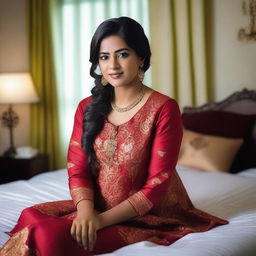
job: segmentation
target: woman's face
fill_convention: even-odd
[[[100,45],[99,56],[99,66],[103,76],[111,85],[115,87],[126,86],[134,86],[141,83],[138,77],[139,67],[144,63],[137,55],[134,50],[130,48],[120,36],[113,35],[103,39]]]

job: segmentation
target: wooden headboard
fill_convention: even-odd
[[[230,112],[238,114],[255,115],[256,118],[256,90],[250,90],[244,89],[234,93],[225,99],[219,102],[210,102],[205,104],[198,107],[184,107],[183,113],[190,114],[203,112],[210,111],[219,111]],[[256,168],[256,121],[254,124],[247,142],[247,149],[243,146],[238,153],[233,163],[231,168],[231,172],[236,172],[246,168]]]
[[[185,107],[182,112],[191,113],[200,112],[204,111],[215,110],[220,110],[237,113],[242,114],[256,114],[256,90],[250,90],[244,89],[241,91],[239,91],[232,94],[232,95],[225,99],[219,102],[210,102],[198,107]]]

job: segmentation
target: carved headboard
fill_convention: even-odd
[[[183,110],[183,116],[196,116],[196,114],[205,113],[211,111],[217,111],[233,113],[237,114],[236,118],[240,116],[244,118],[249,118],[251,122],[250,129],[246,137],[243,145],[237,154],[235,160],[234,160],[230,171],[234,173],[249,168],[256,167],[256,90],[250,90],[244,89],[234,93],[225,99],[219,102],[210,102],[198,107],[185,107]]]

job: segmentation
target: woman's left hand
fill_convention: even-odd
[[[99,216],[91,209],[87,207],[86,206],[86,202],[81,202],[78,208],[77,216],[73,221],[71,228],[71,233],[72,237],[76,240],[79,245],[83,246],[85,250],[92,250],[96,242],[97,236],[97,231],[102,228],[102,225]]]

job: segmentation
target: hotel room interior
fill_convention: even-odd
[[[105,19],[110,17],[129,16],[139,21],[143,26],[151,44],[152,56],[151,67],[143,83],[177,100],[181,109],[184,128],[184,134],[177,166],[177,170],[195,206],[221,218],[229,220],[229,224],[217,227],[207,232],[189,234],[169,246],[162,246],[144,241],[124,247],[106,255],[133,255],[226,256],[256,256],[256,57],[256,0],[46,0],[0,0],[0,197],[0,249],[8,238],[7,232],[15,225],[22,210],[37,203],[70,199],[66,166],[66,154],[73,123],[74,112],[79,101],[89,95],[93,82],[89,75],[89,65],[88,56],[90,39],[95,28]],[[30,88],[15,89],[10,98],[5,97],[4,84],[10,76],[13,80],[17,75],[18,84],[30,85]],[[8,104],[12,104],[12,121],[8,119]],[[16,157],[13,151],[16,147]]]

